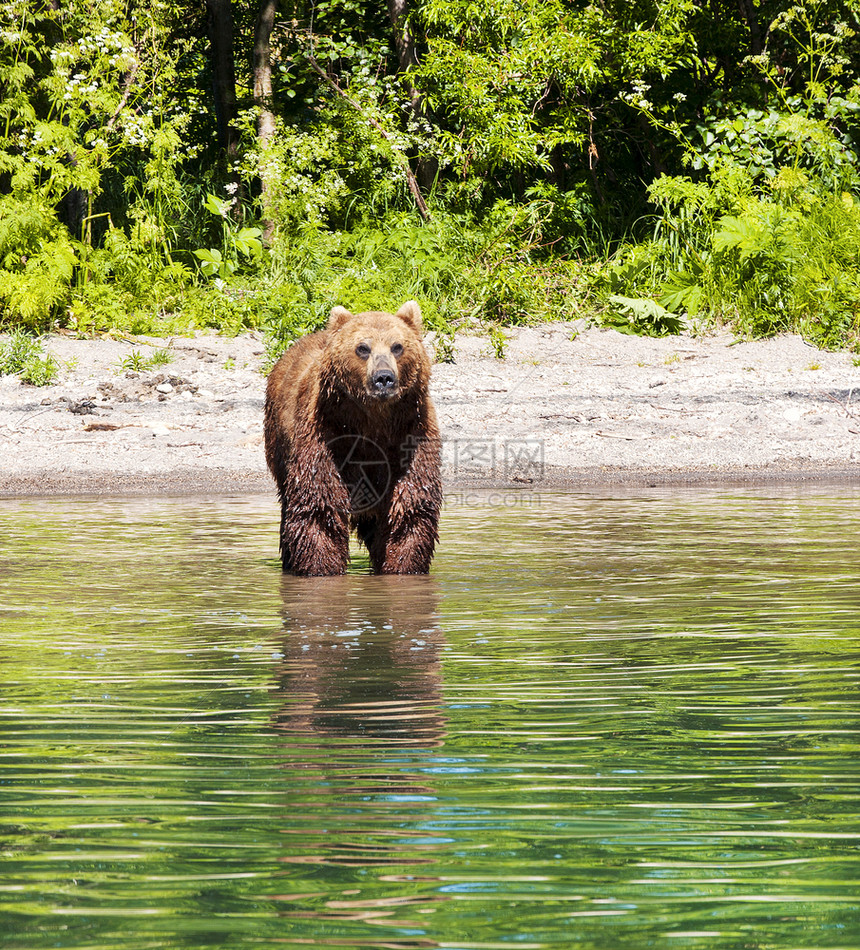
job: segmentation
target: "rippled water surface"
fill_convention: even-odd
[[[662,492],[640,497],[557,496],[460,499],[446,508],[441,546],[430,578],[282,578],[275,550],[277,515],[272,499],[0,501],[0,946],[11,948],[487,948],[860,948],[860,740],[858,736],[860,491]]]

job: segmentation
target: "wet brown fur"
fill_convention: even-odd
[[[368,550],[373,571],[382,574],[427,574],[438,536],[437,527],[442,498],[438,423],[428,392],[430,361],[421,340],[421,317],[418,305],[410,300],[396,314],[369,312],[353,315],[340,306],[334,309],[326,329],[302,338],[281,357],[268,378],[265,411],[265,447],[268,466],[276,482],[281,505],[280,545],[284,570],[303,575],[336,575],[345,573],[349,559],[349,533],[354,529]],[[374,385],[374,376],[380,372],[394,376],[394,385],[383,394]]]

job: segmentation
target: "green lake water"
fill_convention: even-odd
[[[590,495],[454,496],[445,508],[441,543],[430,578],[283,578],[276,555],[277,509],[271,497],[145,500],[31,499],[0,502],[0,947],[126,950],[150,948],[630,948],[828,950],[860,947],[860,489],[663,492],[627,497]]]

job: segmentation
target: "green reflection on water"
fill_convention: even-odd
[[[856,546],[860,516],[857,490],[832,492],[658,493],[643,497],[523,496],[523,506],[463,505],[446,508],[441,547],[430,578],[282,578],[274,549],[276,510],[270,498],[137,501],[0,501],[0,868],[0,943],[13,948],[283,947],[540,947],[860,947],[857,694],[860,611]]]

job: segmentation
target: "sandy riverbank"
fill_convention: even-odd
[[[504,360],[493,357],[486,338],[458,337],[455,363],[435,365],[432,389],[442,427],[445,484],[448,489],[471,486],[515,489],[702,484],[860,480],[860,370],[853,354],[820,352],[793,335],[766,341],[736,343],[729,333],[647,340],[574,322],[511,330]],[[207,334],[189,339],[80,340],[60,335],[49,337],[47,347],[63,364],[56,384],[40,388],[21,384],[16,377],[0,377],[0,496],[47,494],[159,494],[272,491],[262,450],[263,345],[260,337],[250,333],[233,339]],[[145,357],[164,347],[172,358],[166,365],[137,373],[120,366],[133,350]]]

